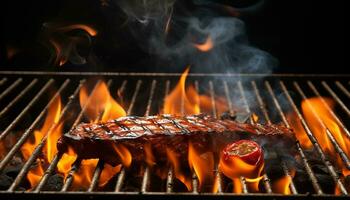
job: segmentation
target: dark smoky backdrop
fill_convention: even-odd
[[[349,63],[345,49],[345,27],[348,23],[345,14],[345,1],[336,1],[254,0],[109,0],[68,0],[32,1],[4,0],[1,8],[0,70],[62,71],[112,71],[135,72],[182,72],[187,65],[195,72],[212,73],[216,72],[249,73],[348,73]]]

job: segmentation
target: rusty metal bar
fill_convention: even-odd
[[[244,106],[246,110],[246,112],[250,113],[251,112],[249,106],[247,105],[249,105],[247,101],[243,87],[243,86],[240,80],[237,83],[237,85],[241,94],[241,99],[243,100]],[[242,186],[242,190],[244,194],[245,194],[249,193],[245,178],[244,177],[240,177],[240,181]],[[252,118],[250,116],[250,123],[254,123]],[[228,96],[230,96],[229,94]]]
[[[344,194],[348,194],[344,185],[340,179],[335,169],[332,164],[327,158],[323,152],[317,140],[313,135],[305,120],[296,105],[294,101],[290,95],[283,81],[279,81],[280,85],[287,99],[293,108],[301,122],[305,130],[307,135],[315,148],[321,159],[324,163],[328,170],[335,183],[339,186],[340,191]]]
[[[312,90],[316,95],[316,96],[320,98],[323,104],[329,113],[330,113],[337,123],[344,131],[347,137],[350,138],[350,133],[349,131],[338,117],[330,107],[324,99],[320,94],[314,85],[311,81],[308,81],[307,83]]]
[[[26,93],[31,90],[38,81],[38,79],[34,79],[29,83],[30,84],[26,86],[12,101],[0,112],[0,118],[2,118],[21,98],[23,98]]]
[[[166,183],[166,193],[172,193],[173,191],[173,189],[174,175],[173,170],[171,166],[168,170],[167,178]],[[166,97],[168,96],[170,88],[170,81],[168,80],[166,80],[165,85],[165,89],[163,101],[163,106],[165,103]]]
[[[341,82],[337,81],[335,83],[340,90],[349,98],[350,98],[350,91],[346,88],[345,87]]]
[[[251,81],[251,83],[258,101],[259,106],[264,116],[267,123],[268,124],[272,124],[271,120],[269,116],[268,112],[266,108],[266,105],[261,96],[258,88],[255,81]],[[265,188],[266,189],[268,193],[272,193],[272,191],[270,181],[267,174],[265,173],[263,176],[263,177]],[[291,181],[290,186],[291,189],[293,194],[298,194],[298,192],[296,191],[293,179],[290,175],[288,171],[285,170],[285,175],[289,177]],[[293,189],[291,188],[295,188]],[[283,165],[282,166],[283,168]]]
[[[350,169],[350,161],[348,157],[341,147],[340,146],[334,137],[331,132],[326,125],[319,116],[314,109],[314,106],[308,101],[305,102],[309,105],[309,106],[311,109],[311,111],[316,118],[317,120],[325,131],[327,136],[334,147],[336,151],[340,156],[343,161],[343,162],[348,169]],[[293,84],[296,89],[305,101],[307,98],[305,94],[300,87],[298,83],[294,81]]]
[[[209,89],[211,101],[212,107],[213,117],[216,118],[217,118],[217,112],[215,98],[216,95],[215,94],[214,86],[212,81],[209,81]],[[221,172],[217,169],[214,170],[216,171],[215,176],[217,178],[213,179],[217,181],[217,193],[221,193],[223,192],[222,183],[222,176]],[[218,166],[219,165],[216,165],[216,169]]]
[[[41,89],[35,96],[26,106],[20,113],[1,134],[0,137],[0,141],[4,139],[8,134],[17,124],[27,113],[30,109],[41,97],[53,83],[55,81],[52,79],[50,79]]]
[[[72,96],[64,107],[59,117],[59,122],[52,124],[48,130],[45,134],[45,135],[41,140],[40,142],[35,148],[31,155],[23,166],[21,170],[18,174],[16,178],[13,182],[8,191],[14,191],[22,181],[25,176],[29,171],[32,165],[36,160],[42,151],[42,149],[46,143],[48,137],[52,132],[60,123],[63,119],[63,118],[70,107],[73,101],[76,97],[82,85],[81,83],[74,92]]]
[[[330,87],[325,81],[323,81],[321,82],[324,87],[328,92],[341,107],[348,115],[349,117],[350,115],[350,110],[348,108],[342,101],[338,96]]]
[[[37,117],[31,125],[22,135],[17,142],[11,149],[3,159],[0,164],[0,170],[1,172],[15,154],[24,143],[33,131],[33,129],[37,126],[40,121],[44,116],[49,107],[53,102],[55,98],[57,98],[60,93],[66,88],[69,82],[69,79],[67,79],[61,86],[45,107]]]
[[[49,177],[55,169],[58,163],[61,158],[62,154],[57,153],[54,157],[50,164],[46,170],[44,174],[41,178],[38,184],[34,190],[33,192],[39,192],[46,183]],[[77,88],[74,92],[69,98],[69,102],[68,102],[66,107],[73,102],[74,99],[76,98],[77,94],[74,94],[78,92],[85,82],[86,80],[84,79],[82,80],[81,80]],[[73,127],[81,121],[82,115],[78,115],[78,116],[72,126]]]
[[[306,171],[312,183],[313,187],[317,194],[323,194],[323,192],[313,171],[309,163],[299,142],[300,141],[296,141],[296,143],[297,149],[301,157]],[[275,94],[269,82],[267,81],[265,81],[265,85],[277,109],[279,114],[287,128],[291,128],[288,121],[287,120],[285,114],[284,114]]]
[[[98,185],[101,174],[104,168],[104,161],[100,160],[99,160],[94,171],[94,172],[91,183],[87,191],[88,192],[93,192]],[[124,80],[119,90],[122,92],[124,91],[127,82],[128,81]],[[107,84],[107,85],[109,89],[112,84],[112,80],[110,79]],[[101,112],[97,118],[98,119],[100,119],[102,113]]]
[[[0,94],[0,100],[1,100],[7,95],[20,84],[23,80],[22,78],[19,78],[14,82],[5,90]]]
[[[155,90],[157,82],[156,80],[153,80],[152,83],[149,96],[147,103],[146,111],[144,115],[145,117],[149,116],[153,100]],[[147,192],[148,189],[150,184],[150,169],[147,165],[143,176],[143,178],[141,188],[141,193],[143,193]]]
[[[0,86],[1,86],[5,83],[7,82],[5,81],[9,80],[5,77],[1,79],[0,82]]]
[[[77,160],[73,165],[70,170],[67,177],[61,190],[62,192],[66,192],[69,188],[73,182],[75,172],[78,171],[79,167],[80,167],[81,161],[78,157]],[[88,106],[96,90],[98,85],[103,81],[99,80],[98,80],[90,94],[87,100],[87,101],[80,112],[71,128],[71,129],[77,125],[81,120],[84,114],[84,113]]]
[[[133,94],[129,107],[127,111],[127,115],[130,115],[132,112],[132,110],[134,107],[135,102],[141,86],[142,82],[141,80],[138,80],[136,86],[136,87]],[[120,192],[122,188],[125,178],[126,173],[125,168],[122,168],[120,173],[119,173],[115,189],[115,192]]]

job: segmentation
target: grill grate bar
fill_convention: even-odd
[[[334,181],[339,187],[340,191],[344,194],[347,194],[347,192],[344,185],[338,176],[335,169],[331,163],[326,157],[321,148],[315,137],[313,135],[311,131],[303,117],[289,93],[283,81],[279,81],[280,85],[281,86],[283,91],[289,102],[293,108],[301,122],[305,130],[307,135],[320,156],[322,161],[323,161]]]
[[[0,137],[0,141],[4,139],[8,134],[17,124],[27,113],[30,109],[41,97],[47,90],[52,84],[53,83],[53,79],[52,79],[46,83],[42,88],[35,96],[26,106],[21,112],[8,126],[1,134]]]
[[[296,143],[297,149],[302,159],[303,163],[304,166],[307,173],[317,194],[323,194],[323,192],[313,171],[309,163],[299,142],[300,141],[296,141]],[[269,82],[267,81],[265,81],[265,85],[270,95],[271,96],[275,106],[276,107],[279,114],[282,119],[283,123],[285,124],[287,128],[291,128],[288,121],[287,120],[285,115],[283,112],[279,102],[278,101]]]
[[[95,169],[92,179],[91,183],[88,189],[88,192],[90,192],[94,191],[97,186],[99,182],[99,179],[104,168],[104,162],[100,160],[99,161]],[[127,82],[128,81],[124,80],[121,86],[118,91],[120,91],[122,93],[124,92]],[[107,84],[107,85],[109,89],[112,84],[112,80],[109,80]],[[99,116],[98,118],[100,118]]]
[[[337,81],[335,81],[335,83],[340,90],[349,98],[350,98],[350,94],[349,90],[345,88],[345,87],[341,82]]]
[[[261,111],[262,111],[265,118],[268,124],[271,124],[271,121],[266,108],[266,104],[263,101],[257,86],[255,81],[251,81],[251,83],[258,101],[259,106]],[[265,173],[263,176],[264,185],[267,192],[268,193],[272,193],[271,185],[270,180],[267,174]],[[290,182],[294,185],[292,177],[290,177],[292,181]],[[286,173],[284,174],[289,175],[289,173]]]
[[[350,111],[347,107],[338,96],[330,87],[325,81],[321,81],[323,82],[321,83],[324,87],[334,99],[334,100],[338,101],[337,102],[341,107],[348,115],[349,117],[350,115]]]
[[[30,83],[30,84],[25,87],[9,104],[0,112],[0,118],[2,118],[16,103],[25,96],[26,93],[31,90],[38,81],[38,79],[33,79]]]
[[[6,83],[8,79],[5,77],[1,79],[0,82],[0,86],[1,86]]]
[[[338,124],[344,131],[347,137],[350,138],[350,133],[349,131],[345,126],[334,112],[329,106],[324,99],[320,94],[314,85],[311,81],[308,81],[308,84],[309,86],[316,95],[318,98],[319,96],[322,102],[325,107],[336,121]]]
[[[158,81],[154,80],[153,79],[150,92],[149,97],[147,102],[146,111],[144,115],[147,117],[150,113],[151,107],[153,100],[155,90],[157,82]],[[150,184],[150,169],[147,165],[144,173],[142,182],[141,191],[143,193],[147,192],[148,189]]]
[[[57,153],[49,165],[34,191],[35,192],[39,192],[46,183],[49,177],[55,169],[58,163],[61,158],[62,154]],[[85,82],[86,80],[84,79],[82,80],[81,80],[78,86],[71,96],[70,95],[69,100],[66,106],[67,107],[71,105],[75,99],[78,93]]]
[[[63,192],[67,191],[73,182],[74,176],[73,176],[76,171],[78,170],[81,163],[81,159],[79,158],[77,158],[77,159],[71,168],[65,181],[63,186],[61,190]],[[94,87],[80,112],[71,128],[71,129],[75,127],[81,120],[85,111],[87,108],[90,102],[92,97],[96,90],[98,85],[101,83],[101,80],[98,80]]]
[[[14,82],[5,90],[0,94],[0,100],[1,100],[13,90],[24,80],[21,78],[19,78]]]
[[[21,182],[26,174],[29,172],[30,168],[35,161],[41,153],[42,149],[46,143],[48,137],[52,132],[58,126],[60,121],[62,121],[63,116],[67,115],[66,114],[72,103],[73,98],[75,98],[78,92],[79,86],[75,91],[72,98],[69,101],[65,106],[62,111],[59,117],[59,122],[57,123],[52,124],[48,130],[45,134],[45,136],[41,139],[40,143],[36,146],[35,150],[33,151],[31,155],[23,166],[21,170],[17,176],[13,183],[8,190],[9,191],[14,191],[18,186]],[[69,82],[69,78],[65,81]]]
[[[127,115],[129,115],[131,114],[134,107],[135,102],[140,89],[142,84],[142,81],[140,80],[138,80],[132,97],[131,100],[129,107],[127,111]],[[125,178],[126,173],[125,168],[122,168],[117,179],[116,187],[115,188],[115,192],[120,192],[122,188]]]
[[[317,120],[325,131],[327,135],[328,139],[329,138],[335,149],[340,156],[347,168],[350,169],[350,161],[346,154],[342,149],[334,137],[331,132],[315,111],[313,105],[308,102],[309,101],[305,102],[309,105],[313,114],[316,118]],[[297,90],[304,100],[308,99],[307,98],[305,94],[302,90],[297,82],[293,82],[294,85]]]
[[[0,170],[1,172],[11,159],[16,153],[30,135],[31,134],[35,126],[36,127],[40,121],[44,116],[49,107],[53,102],[56,97],[65,89],[68,84],[69,81],[63,84],[51,99],[49,102],[37,117],[35,120],[27,130],[25,131],[17,142],[6,155],[3,159],[0,164]],[[50,85],[53,82],[53,79],[51,79],[52,81],[49,81]]]

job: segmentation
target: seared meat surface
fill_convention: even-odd
[[[134,162],[140,162],[144,161],[145,155],[144,149],[146,144],[149,145],[156,160],[157,164],[167,163],[167,158],[166,149],[168,148],[176,153],[181,162],[187,160],[188,145],[190,141],[199,152],[213,151],[217,158],[224,146],[231,142],[243,139],[250,139],[255,141],[264,147],[267,144],[273,147],[277,147],[282,146],[292,153],[295,139],[292,131],[282,126],[240,123],[230,119],[217,119],[207,115],[190,115],[181,117],[170,115],[158,115],[156,116],[141,117],[133,116],[123,117],[103,123],[82,123],[75,127],[69,132],[63,135],[60,139],[57,145],[58,149],[61,153],[66,152],[70,146],[77,153],[79,158],[84,159],[98,158],[114,166],[118,164],[122,163],[121,154],[115,149],[120,145],[127,148],[130,152]]]

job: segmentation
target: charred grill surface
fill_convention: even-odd
[[[291,130],[279,125],[268,125],[240,123],[230,119],[216,119],[208,115],[189,115],[184,117],[169,115],[160,115],[156,116],[141,117],[133,116],[123,117],[105,122],[95,123],[81,123],[70,131],[62,136],[58,143],[58,148],[60,152],[66,152],[69,146],[78,154],[79,158],[84,159],[98,158],[114,166],[121,163],[120,157],[115,149],[118,145],[122,145],[128,149],[131,153],[135,162],[142,161],[144,156],[144,145],[149,143],[157,159],[157,163],[162,163],[166,161],[166,148],[168,148],[176,153],[179,158],[187,156],[188,144],[191,141],[198,150],[202,152],[209,151],[216,153],[217,156],[221,150],[227,143],[241,139],[251,139],[263,144],[268,144],[272,146],[275,144],[284,145],[293,155],[293,148],[287,148],[294,146],[294,135]]]

